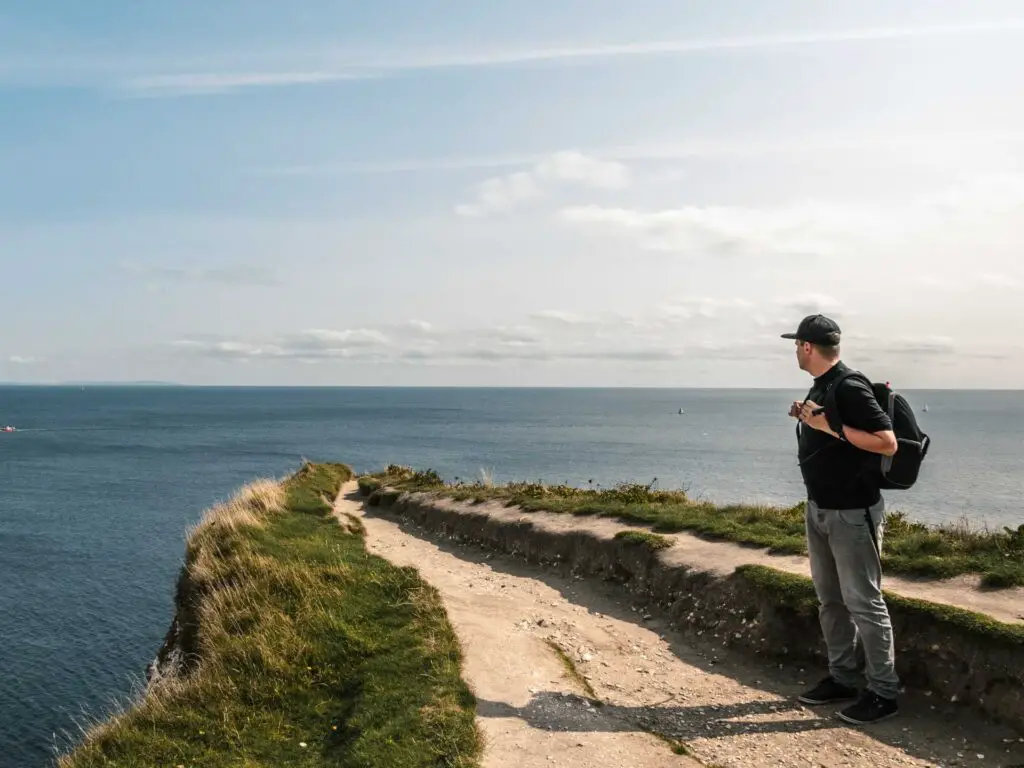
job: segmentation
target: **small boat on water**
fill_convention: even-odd
[[[678,413],[678,415],[682,415],[686,412],[681,408],[679,408]]]
[[[11,425],[7,425],[0,428],[0,432],[3,432],[8,433],[17,431],[15,427]]]
[[[927,404],[924,404],[923,408],[922,409],[923,412],[928,412],[929,410],[929,408]]]

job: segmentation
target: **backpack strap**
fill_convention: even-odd
[[[831,429],[839,435],[843,425],[837,401],[837,393],[843,382],[850,378],[857,378],[865,382],[869,388],[872,386],[871,381],[861,372],[854,370],[849,370],[842,373],[828,386],[822,406],[824,407],[826,419]]]
[[[837,392],[840,385],[848,378],[857,377],[866,382],[870,387],[872,382],[862,373],[852,369],[842,373],[827,386],[824,401],[820,405],[825,411],[825,416],[830,428],[837,434],[841,434],[842,424],[837,403]],[[841,444],[843,440],[837,440],[826,444],[804,459],[799,464],[804,465],[819,454]],[[799,443],[801,429],[807,427],[803,424],[798,422],[796,429],[797,438]]]

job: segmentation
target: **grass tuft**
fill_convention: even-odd
[[[897,608],[903,616],[919,615],[975,635],[1016,645],[1024,645],[1024,625],[1004,623],[982,614],[951,606],[896,595],[886,591],[885,598],[889,606]],[[758,587],[771,595],[776,604],[792,608],[808,615],[817,615],[818,603],[813,585],[809,578],[776,570],[767,566],[749,564],[739,566],[736,570],[737,576]]]
[[[382,487],[382,481],[376,478],[367,476],[358,477],[358,488],[362,496],[368,496]]]
[[[195,596],[197,663],[186,676],[165,678],[127,711],[93,728],[73,752],[60,758],[60,768],[111,766],[368,766],[471,768],[477,765],[482,743],[474,718],[475,700],[460,676],[462,652],[436,591],[422,581],[414,569],[396,567],[366,551],[359,525],[340,525],[332,516],[332,501],[352,472],[343,465],[307,464],[282,484],[256,483],[207,514],[189,537],[184,578]]]
[[[672,546],[672,541],[664,536],[643,531],[628,530],[630,531],[621,531],[615,534],[614,538],[627,543],[645,546],[652,550],[656,551],[666,549]]]
[[[544,641],[554,652],[562,664],[568,676],[578,684],[584,691],[593,704],[599,706],[603,705],[590,683],[579,671],[571,657],[566,653],[564,649],[553,640],[549,638]]]

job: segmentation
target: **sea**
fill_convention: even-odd
[[[16,424],[18,432],[0,434],[0,767],[47,767],[83,726],[137,692],[172,618],[174,581],[182,562],[185,529],[208,507],[254,477],[284,477],[305,459],[343,461],[360,471],[377,470],[392,462],[436,470],[448,479],[476,479],[483,471],[498,481],[527,480],[607,487],[622,482],[651,483],[717,502],[796,503],[802,497],[789,404],[804,393],[781,390],[694,389],[226,388],[78,386],[0,388],[0,424]],[[888,504],[930,524],[959,520],[993,528],[1023,524],[1024,473],[1018,440],[1024,431],[1024,391],[914,391],[906,393],[933,443],[917,488],[889,494]]]

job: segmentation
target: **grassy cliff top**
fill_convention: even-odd
[[[61,768],[104,766],[233,766],[328,766],[476,766],[482,743],[474,722],[474,699],[460,676],[461,650],[436,592],[411,569],[396,567],[366,551],[358,520],[340,524],[332,515],[332,501],[352,472],[344,465],[308,464],[283,483],[259,482],[247,487],[229,502],[213,508],[189,534],[185,568],[178,588],[178,613],[194,620],[192,671],[158,682],[136,706],[91,729],[81,745],[60,761]]]
[[[689,499],[683,491],[654,490],[646,485],[623,484],[607,489],[516,482],[498,486],[483,482],[446,482],[433,470],[419,471],[391,464],[385,471],[359,478],[365,492],[386,486],[399,490],[437,493],[456,500],[479,502],[494,500],[529,511],[544,511],[613,517],[651,525],[655,531],[672,532],[689,531],[713,538],[762,547],[779,554],[806,554],[804,503],[785,508],[741,505],[722,506]],[[964,525],[935,527],[912,521],[900,512],[889,513],[884,533],[883,564],[888,571],[913,576],[944,578],[965,574],[979,574],[986,587],[1024,586],[1024,527],[999,531],[978,531]]]

